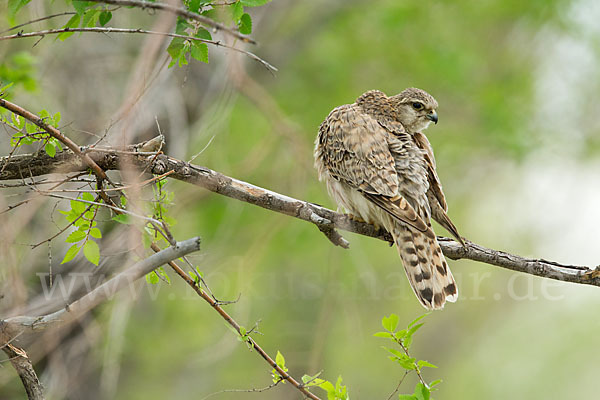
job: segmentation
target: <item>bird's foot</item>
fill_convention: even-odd
[[[362,223],[367,223],[367,222],[358,216],[355,215],[351,213],[348,213],[346,214],[351,220]]]

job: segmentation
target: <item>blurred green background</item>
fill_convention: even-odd
[[[274,76],[254,61],[221,49],[210,48],[210,63],[167,69],[163,49],[150,62],[142,57],[150,38],[130,35],[77,35],[63,42],[48,37],[32,48],[35,39],[0,42],[0,61],[16,63],[27,52],[39,83],[33,92],[19,84],[11,90],[15,102],[33,110],[61,111],[65,132],[82,144],[94,142],[87,132],[102,134],[110,125],[109,142],[140,141],[157,135],[155,116],[167,140],[166,154],[187,160],[203,149],[194,162],[256,185],[335,209],[312,166],[312,149],[318,126],[333,107],[351,102],[367,89],[379,89],[391,95],[413,85],[429,92],[439,101],[439,123],[428,130],[452,217],[462,235],[479,244],[521,255],[592,266],[599,263],[600,135],[600,3],[591,0],[375,1],[276,0],[252,11],[257,46],[246,47],[279,68]],[[280,350],[293,376],[318,373],[331,381],[342,375],[353,399],[385,399],[393,391],[404,371],[387,359],[383,340],[373,337],[384,314],[397,313],[403,325],[424,312],[409,288],[396,251],[383,242],[346,233],[351,249],[334,248],[313,225],[176,182],[166,185],[176,193],[171,215],[179,221],[172,231],[179,240],[198,234],[203,237],[202,252],[191,258],[205,274],[207,282],[219,300],[240,300],[226,308],[246,328],[260,321],[257,340],[271,356]],[[436,399],[519,399],[596,398],[600,353],[594,342],[600,323],[594,312],[600,304],[600,289],[535,278],[483,264],[462,260],[449,263],[459,284],[459,301],[427,317],[413,345],[414,355],[440,366],[425,373],[428,380],[443,378]],[[37,368],[48,389],[49,398],[200,399],[216,391],[267,386],[271,381],[269,367],[234,336],[214,311],[176,280],[153,288],[144,283],[135,297],[122,296],[102,307],[85,326],[77,347],[66,343],[38,356]],[[41,289],[33,276],[48,269],[47,248],[29,249],[23,245],[15,257],[17,268],[27,259],[26,291],[31,297]],[[214,399],[294,399],[302,397],[287,384],[262,393],[220,393]],[[160,15],[125,9],[109,25],[151,28]],[[19,14],[19,23],[61,10],[62,3],[34,1]],[[0,396],[17,399],[23,392],[12,368],[0,369]],[[49,230],[22,231],[18,243],[38,242],[53,232],[46,214],[35,215],[38,225]],[[135,81],[147,87],[122,119],[116,117],[136,90]],[[53,246],[55,270],[67,247],[59,241]],[[31,27],[34,31],[66,22],[51,20]],[[414,382],[406,381],[400,391],[412,392]],[[16,278],[4,272],[4,288]],[[7,134],[1,144],[4,155],[9,151]],[[146,64],[144,79],[133,71]],[[65,362],[77,351],[77,364]]]

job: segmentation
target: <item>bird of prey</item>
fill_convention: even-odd
[[[364,93],[352,104],[343,105],[334,109],[320,126],[315,149],[315,163],[320,179],[326,183],[330,196],[353,217],[386,229],[393,237],[411,286],[421,304],[428,309],[442,309],[446,301],[455,302],[458,296],[457,286],[432,229],[430,219],[437,221],[459,241],[463,242],[456,228],[447,215],[447,205],[437,173],[432,147],[423,132],[431,122],[438,123],[436,110],[438,103],[429,93],[416,88],[408,88],[397,95],[389,97],[381,91],[374,90]]]

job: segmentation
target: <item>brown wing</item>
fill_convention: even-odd
[[[419,132],[412,135],[418,147],[426,151],[425,158],[427,166],[429,188],[427,193],[431,209],[432,218],[447,230],[462,244],[464,244],[462,239],[457,229],[450,219],[447,214],[448,208],[439,178],[436,171],[436,164],[432,148],[426,136]]]
[[[389,150],[387,138],[389,134],[374,118],[364,112],[357,105],[353,104],[339,107],[333,110],[320,127],[319,140],[321,148],[325,149],[320,156],[330,175],[334,178],[347,184],[361,192],[368,199],[394,217],[420,231],[424,232],[428,230],[427,224],[421,219],[414,209],[398,192],[398,178],[393,157]]]

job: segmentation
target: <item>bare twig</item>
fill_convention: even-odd
[[[309,222],[326,232],[328,239],[337,245],[344,247],[346,242],[335,229],[339,229],[379,239],[392,243],[389,233],[371,225],[352,220],[347,216],[315,204],[283,195],[227,176],[205,167],[198,166],[164,155],[153,156],[132,154],[100,153],[90,150],[87,154],[106,170],[117,170],[124,159],[142,169],[147,168],[149,172],[159,175],[171,170],[175,171],[169,177],[205,188],[219,194]],[[581,284],[600,286],[600,272],[593,267],[562,264],[542,259],[531,259],[484,247],[465,239],[465,247],[449,238],[437,237],[445,255],[452,259],[469,259],[500,267],[541,277]],[[0,166],[4,167],[4,163],[8,163],[0,175],[0,181],[20,178],[19,172],[23,165],[28,165],[31,176],[38,176],[54,172],[57,165],[64,171],[80,171],[86,169],[81,163],[73,162],[74,155],[64,151],[56,154],[55,159],[43,154],[13,156],[10,161],[0,157]]]
[[[106,34],[111,33],[134,34],[146,34],[164,36],[189,40],[205,43],[235,51],[241,53],[258,62],[272,72],[276,72],[277,68],[253,53],[236,47],[225,44],[219,41],[198,38],[193,36],[182,35],[173,33],[162,32],[139,29],[104,27],[88,27],[86,28],[68,28],[52,29],[40,31],[14,34],[0,37],[0,41],[7,40],[34,37],[43,37],[47,35],[59,34],[66,32],[81,32],[102,33]]]
[[[131,6],[143,9],[153,9],[168,12],[200,22],[201,24],[209,26],[215,29],[220,30],[230,35],[247,43],[256,44],[254,40],[207,17],[190,11],[183,8],[176,7],[169,4],[134,0],[90,0],[95,2],[123,6]]]
[[[0,35],[22,27],[25,26],[38,22],[51,19],[56,17],[68,15],[73,15],[78,14],[75,12],[61,12],[63,13],[59,13],[46,16],[39,18],[23,23],[16,25],[5,30],[1,32],[0,31]]]
[[[198,295],[203,299],[232,327],[236,330],[239,335],[245,339],[246,343],[260,355],[271,367],[275,369],[280,376],[291,384],[307,397],[314,400],[321,400],[317,396],[312,393],[299,382],[280,367],[258,344],[252,337],[243,334],[238,323],[233,319],[229,315],[214,298],[205,291],[186,273],[172,260],[168,264],[181,278],[185,280],[188,285],[193,288]],[[154,243],[150,247],[155,251],[160,250]]]

